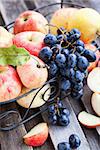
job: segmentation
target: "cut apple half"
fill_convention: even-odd
[[[93,93],[91,100],[92,107],[94,111],[95,111],[98,116],[100,116],[100,94],[98,93]]]
[[[94,92],[100,93],[100,67],[97,67],[93,69],[89,74],[87,79],[87,83],[90,89]]]
[[[80,112],[78,116],[78,120],[79,120],[81,124],[89,128],[97,128],[95,127],[100,126],[100,117],[97,117],[84,111],[83,111],[81,112]]]
[[[36,146],[34,147],[39,146],[40,146],[44,144],[44,143],[47,139],[48,135],[48,128],[47,123],[39,123],[39,124],[32,128],[23,138],[25,143],[30,146]]]
[[[49,99],[50,95],[51,89],[49,84],[45,85],[39,92],[39,89],[35,90],[31,93],[24,97],[19,99],[18,101],[17,99],[17,103],[21,106],[25,108],[28,108],[33,98],[36,94],[38,92],[37,96],[35,97],[33,102],[31,106],[31,108],[36,108],[41,106],[46,103],[44,102],[47,101]],[[24,94],[29,91],[32,90],[25,87],[23,87],[20,95]],[[44,93],[44,101],[43,99],[42,95],[43,96]]]

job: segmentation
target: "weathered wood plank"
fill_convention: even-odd
[[[10,131],[7,131],[3,132],[5,131],[0,131],[0,138],[1,146],[1,150],[8,150],[6,149],[15,150],[13,149],[22,150],[32,150],[32,147],[27,146],[24,144],[22,139],[23,137],[26,133],[26,131],[24,125],[22,125]],[[12,115],[7,116],[6,120],[4,122],[4,118],[3,121],[0,121],[0,127],[5,124],[5,122],[9,124],[10,123],[14,122],[18,123],[21,119],[20,114],[18,117],[15,113],[12,117]],[[15,103],[11,103],[13,104],[8,104],[3,106],[0,108],[0,112],[7,111],[7,110],[16,109],[16,107]]]
[[[78,122],[75,114],[70,104],[68,99],[67,98],[63,101],[65,105],[65,106],[69,109],[71,113],[70,116],[70,123],[67,127],[57,126],[49,125],[49,131],[51,139],[54,145],[55,149],[57,149],[57,146],[59,142],[68,141],[68,139],[70,135],[75,133],[75,134],[79,135],[80,138],[82,142],[80,148],[82,150],[87,149],[85,150],[90,150],[89,145],[86,138],[85,137],[85,136]],[[48,122],[47,113],[43,113],[43,117],[46,122]]]
[[[27,8],[23,0],[12,0],[14,1],[10,0],[0,0],[0,7],[1,13],[6,24],[8,24],[15,20],[18,15],[22,12],[26,10],[27,10]]]

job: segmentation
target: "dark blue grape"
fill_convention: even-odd
[[[60,108],[60,113],[66,115],[68,118],[70,114],[70,111],[66,108]]]
[[[60,101],[62,100],[58,100],[57,103],[58,108],[62,108],[63,107],[63,103]]]
[[[72,91],[71,95],[72,97],[73,98],[77,100],[79,100],[83,95],[83,89],[79,90],[81,91]]]
[[[44,39],[44,43],[48,46],[51,46],[57,43],[57,39],[55,35],[51,34],[47,34]]]
[[[80,38],[80,34],[74,33],[76,34],[71,35],[70,38],[70,42],[72,43],[76,41]]]
[[[74,149],[78,148],[80,146],[81,142],[80,138],[75,134],[71,134],[73,135],[70,135],[69,139],[69,143],[71,148]]]
[[[77,34],[81,35],[80,31],[78,29],[74,28],[70,31],[74,33],[74,34],[78,33]]]
[[[65,78],[62,78],[60,82],[60,88],[62,91],[67,92],[69,89],[70,91],[71,85],[70,81]]]
[[[59,53],[59,54],[56,55],[56,59],[55,60],[57,64],[60,68],[65,66],[66,64],[66,58],[64,54]]]
[[[65,35],[61,34],[56,36],[57,38],[57,43],[60,43],[62,40],[63,42],[64,36]]]
[[[54,115],[50,114],[48,118],[49,118],[49,122],[54,125],[57,124],[57,116],[53,114]]]
[[[42,48],[39,54],[39,58],[40,58],[45,62],[49,62],[51,60],[53,52],[52,51],[49,47],[45,47],[43,48]]]
[[[70,122],[69,118],[65,115],[64,114],[60,114],[58,117],[58,124],[62,126],[68,126]]]
[[[50,105],[49,107],[48,105],[48,110],[50,114],[55,114],[55,106],[54,105]]]
[[[75,54],[70,54],[68,57],[68,67],[70,68],[74,68],[75,67],[77,62],[77,58]]]
[[[76,50],[78,53],[83,53],[84,52],[84,48],[82,46],[78,46],[77,45]]]
[[[51,61],[49,64],[49,68],[50,66],[49,71],[50,77],[52,77],[56,76],[56,75],[58,72],[58,67],[54,61]]]
[[[74,85],[73,83],[73,90],[78,91],[80,91],[83,87],[83,83],[81,82],[77,83],[76,81]]]
[[[89,65],[89,63],[87,59],[88,58],[83,57],[85,56],[80,56],[78,59],[77,66],[81,71],[85,71]]]
[[[69,50],[64,48],[61,50],[61,53],[65,55],[66,57],[67,59],[69,55]]]
[[[75,72],[75,80],[78,82],[82,82],[84,78],[84,74],[82,74],[82,72],[78,70],[76,71]]]
[[[61,69],[60,67],[60,72],[61,76],[67,77],[67,68],[66,67],[62,67]]]
[[[75,46],[82,46],[84,49],[84,42],[80,40],[77,40],[75,44]]]
[[[70,144],[66,142],[61,142],[63,143],[59,143],[57,146],[57,149],[60,150],[71,150]]]
[[[75,70],[72,68],[68,68],[66,71],[66,76],[70,79],[74,79],[75,77]]]
[[[84,54],[83,52],[83,56],[85,56],[89,62],[94,62],[96,59],[96,55],[93,51],[85,49]]]

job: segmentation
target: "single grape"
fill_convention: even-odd
[[[49,118],[49,122],[54,125],[57,124],[57,115],[55,114],[50,114],[48,118]]]
[[[83,89],[79,90],[81,91],[72,91],[71,94],[72,98],[77,99],[75,100],[79,100],[83,95]]]
[[[83,53],[84,52],[84,48],[82,46],[78,46],[77,45],[76,50],[78,53]]]
[[[48,112],[51,114],[55,114],[55,105],[52,105],[48,106]]]
[[[74,68],[75,67],[77,62],[77,58],[75,54],[70,54],[68,57],[68,67],[70,68]]]
[[[63,102],[62,104],[61,100],[58,100],[57,102],[57,106],[58,108],[62,108],[63,106]]]
[[[49,47],[43,47],[40,52],[39,54],[39,58],[43,60],[45,62],[49,62],[51,60],[53,52],[52,51]]]
[[[58,66],[60,67],[64,67],[66,64],[66,58],[64,54],[59,53],[59,54],[56,55],[56,59],[55,60]]]
[[[80,35],[81,35],[80,31],[78,29],[74,28],[70,31],[74,33],[72,34],[76,34],[76,33]]]
[[[70,111],[68,109],[63,107],[64,108],[60,108],[60,114],[63,114],[67,116],[68,118],[70,114]]]
[[[58,67],[54,61],[51,61],[49,64],[49,68],[50,66],[49,71],[50,77],[52,77],[56,76],[56,75],[58,72]]]
[[[83,56],[85,56],[89,62],[94,62],[96,59],[96,55],[92,50],[88,50],[86,48],[83,54]]]
[[[66,71],[66,76],[70,79],[74,79],[75,77],[75,70],[72,68],[68,68]]]
[[[49,33],[49,34],[46,35],[44,39],[44,43],[48,46],[51,46],[57,43],[57,39],[55,35]]]
[[[65,55],[66,57],[67,59],[69,55],[69,50],[65,48],[64,47],[61,51],[61,53]]]
[[[73,90],[78,91],[80,91],[83,87],[83,83],[81,82],[77,83],[76,81],[73,85]]]
[[[82,46],[84,49],[84,42],[80,40],[77,40],[75,44],[75,46]]]
[[[71,150],[70,144],[66,142],[61,142],[63,143],[59,143],[57,146],[57,149],[60,150]]]
[[[62,126],[68,126],[70,122],[69,118],[65,115],[64,114],[60,114],[58,117],[58,124]]]
[[[76,82],[82,82],[84,78],[84,73],[83,75],[81,71],[77,70],[76,72],[75,70],[75,78]]]
[[[67,77],[67,68],[66,67],[62,67],[61,69],[60,67],[60,72],[61,76]]]
[[[78,59],[77,66],[81,71],[85,71],[89,65],[89,63],[87,59],[88,58],[83,57],[85,56],[80,56]]]
[[[70,42],[72,43],[76,41],[80,38],[80,34],[74,33],[76,34],[71,35],[70,38]]]
[[[61,34],[56,36],[57,40],[57,43],[60,43],[62,40],[63,42],[64,36],[65,35]]]
[[[70,135],[69,139],[69,143],[71,148],[74,149],[78,148],[80,146],[81,142],[80,138],[75,134],[71,134],[73,135]]]
[[[69,89],[70,91],[71,85],[70,81],[63,77],[60,82],[60,89],[65,92],[67,92]]]

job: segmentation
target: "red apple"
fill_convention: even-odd
[[[28,52],[29,50],[30,54],[37,56],[38,56],[39,53],[42,48],[43,46],[44,48],[44,41],[43,41],[45,36],[46,35],[40,32],[26,31],[27,32],[22,32],[16,35],[15,36],[13,39],[13,44],[14,44],[18,47],[24,47]]]
[[[92,91],[95,92],[100,93],[100,67],[97,67],[93,69],[89,74],[87,80],[87,84]]]
[[[12,38],[13,40],[13,34],[9,33],[4,27],[0,26],[0,47],[10,47],[13,43]]]
[[[78,121],[79,119],[80,123],[89,128],[97,128],[95,127],[100,126],[100,117],[97,117],[84,111],[83,111],[81,112],[80,112],[78,116]]]
[[[91,98],[91,102],[93,110],[95,111],[98,116],[100,116],[100,93],[93,93],[92,97]]]
[[[22,85],[19,78],[17,73],[15,69],[14,68],[10,66],[5,66],[7,67],[0,66],[0,102],[9,101],[7,100],[15,98],[20,94]]]
[[[43,86],[43,85],[46,81],[48,77],[48,73],[47,68],[43,68],[43,66],[45,66],[44,62],[37,57],[36,56],[32,56],[24,65],[18,66],[17,67],[17,71],[20,78],[24,86],[28,88],[38,88],[42,86]],[[42,68],[40,67],[38,67],[38,65],[42,66]]]
[[[14,28],[14,34],[15,34],[25,31],[36,31],[40,32],[45,33],[47,34],[48,32],[48,28],[49,30],[48,26],[45,25],[49,23],[48,22],[45,17],[41,14],[37,12],[29,10],[27,11],[26,11],[20,14],[18,17],[15,21]]]
[[[44,144],[48,137],[48,127],[46,123],[40,123],[33,128],[23,137],[25,144],[29,145],[30,146],[35,146],[33,147],[42,146]]]

